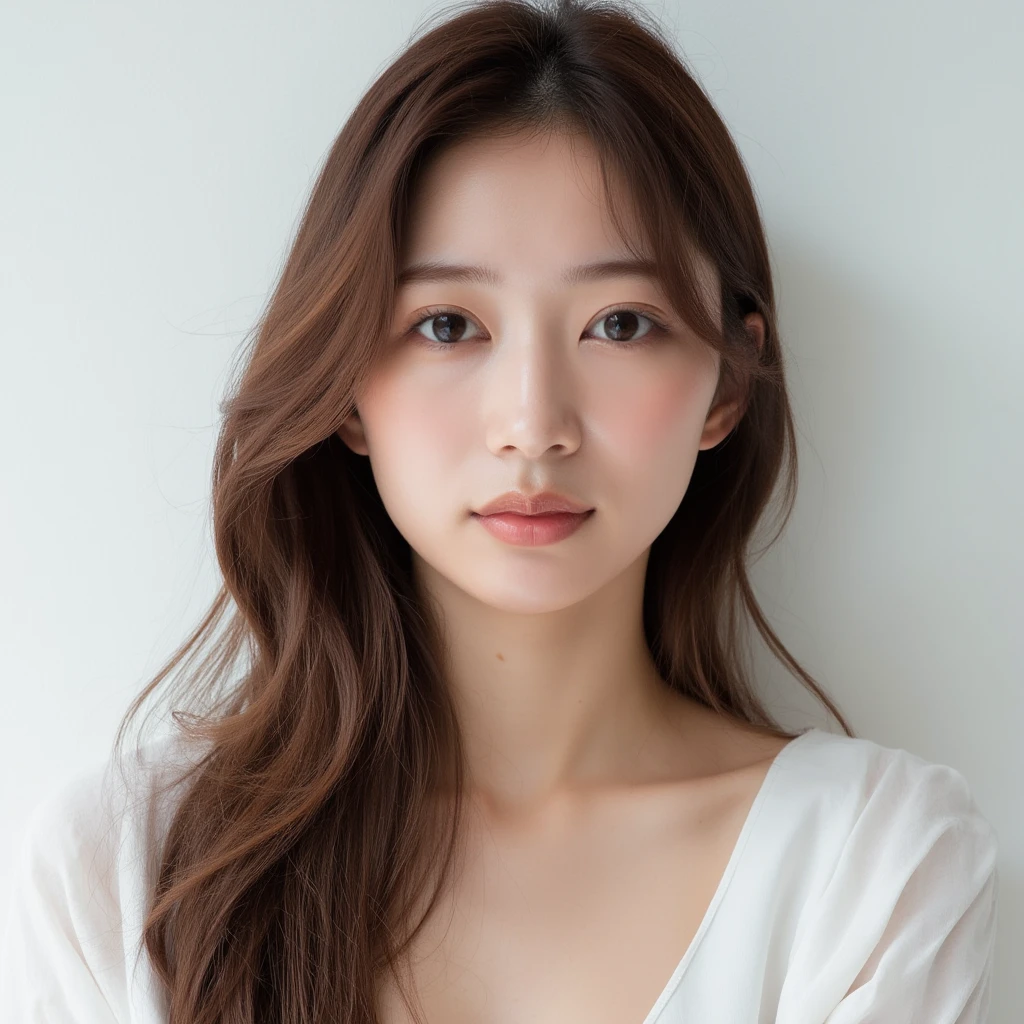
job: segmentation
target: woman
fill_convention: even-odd
[[[116,741],[148,695],[192,651],[211,640],[229,601],[238,609],[196,672],[182,674],[174,735],[153,744],[115,781],[111,762],[64,785],[32,818],[4,957],[5,1020],[203,1024],[218,1022],[721,1022],[984,1022],[995,928],[996,838],[957,771],[854,737],[839,711],[787,652],[762,615],[745,571],[750,539],[783,473],[786,521],[796,490],[795,450],[765,234],[740,156],[712,105],[642,8],[569,1],[547,8],[506,0],[468,7],[416,40],[375,82],[340,133],[315,187],[291,253],[226,410],[214,471],[214,526],[224,588],[203,624],[130,707]],[[758,700],[744,665],[738,605],[846,732],[781,730]],[[249,657],[237,681],[227,677],[243,649]]]

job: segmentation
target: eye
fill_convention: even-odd
[[[606,341],[614,347],[627,348],[649,343],[653,335],[663,335],[669,333],[669,327],[649,312],[634,307],[618,307],[594,320],[595,326],[610,332],[610,336],[597,335],[598,340]],[[465,324],[475,322],[456,309],[448,307],[436,307],[427,310],[425,315],[409,326],[408,331],[420,334],[420,328],[427,324],[427,329],[436,334],[436,338],[421,333],[429,349],[452,349],[465,337]],[[636,338],[637,321],[647,321],[650,327]]]
[[[427,310],[427,315],[411,325],[410,330],[419,333],[419,328],[426,324],[430,330],[439,332],[440,342],[425,335],[429,347],[436,348],[451,348],[461,339],[464,333],[464,324],[474,322],[456,310],[444,306]]]
[[[617,347],[627,347],[644,343],[649,340],[649,335],[667,333],[668,329],[661,321],[650,314],[631,307],[624,307],[612,311],[599,318],[595,325],[611,330],[613,336],[600,339],[613,342]],[[635,333],[637,320],[648,322],[652,326],[638,338],[632,337]],[[623,339],[623,334],[630,335]],[[610,322],[611,328],[606,327]]]

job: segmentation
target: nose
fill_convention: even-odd
[[[496,454],[515,447],[530,459],[538,459],[553,449],[566,456],[577,450],[581,442],[581,421],[579,405],[581,388],[573,357],[574,349],[551,328],[530,324],[498,342],[490,362],[483,400],[488,448]]]

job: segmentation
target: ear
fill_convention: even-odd
[[[368,446],[365,434],[365,430],[357,409],[353,410],[336,432],[338,437],[356,454],[365,455],[369,454]]]
[[[729,393],[721,396],[709,411],[699,445],[700,450],[710,449],[722,442],[741,420],[746,408],[748,398],[746,394]],[[760,313],[753,312],[744,317],[744,323],[748,333],[754,341],[759,352],[763,349],[765,333],[765,321]]]

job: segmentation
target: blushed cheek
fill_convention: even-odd
[[[600,428],[603,435],[601,446],[608,461],[605,469],[608,500],[617,507],[621,523],[628,524],[628,535],[652,542],[671,518],[686,494],[695,464],[708,403],[713,390],[713,379],[674,366],[675,371],[645,376],[625,392],[620,388],[618,401],[609,394]]]
[[[447,470],[464,457],[466,450],[480,443],[480,427],[477,417],[478,396],[467,393],[467,389],[449,383],[432,387],[429,382],[421,387],[407,390],[400,403],[403,410],[402,434],[407,440],[412,456],[437,469]]]
[[[666,373],[646,382],[629,395],[620,390],[603,401],[606,443],[619,452],[619,457],[628,462],[635,460],[636,469],[651,467],[665,459],[671,462],[697,447],[704,425],[707,405],[710,399],[709,383],[694,373]]]
[[[374,475],[386,505],[391,503],[390,499],[406,504],[413,499],[424,514],[427,502],[470,502],[473,495],[454,495],[446,492],[446,485],[460,478],[456,473],[467,446],[475,442],[477,433],[467,418],[472,413],[449,386],[443,393],[425,381],[396,380],[380,382],[367,405],[367,417],[371,422],[371,458],[374,463]]]

